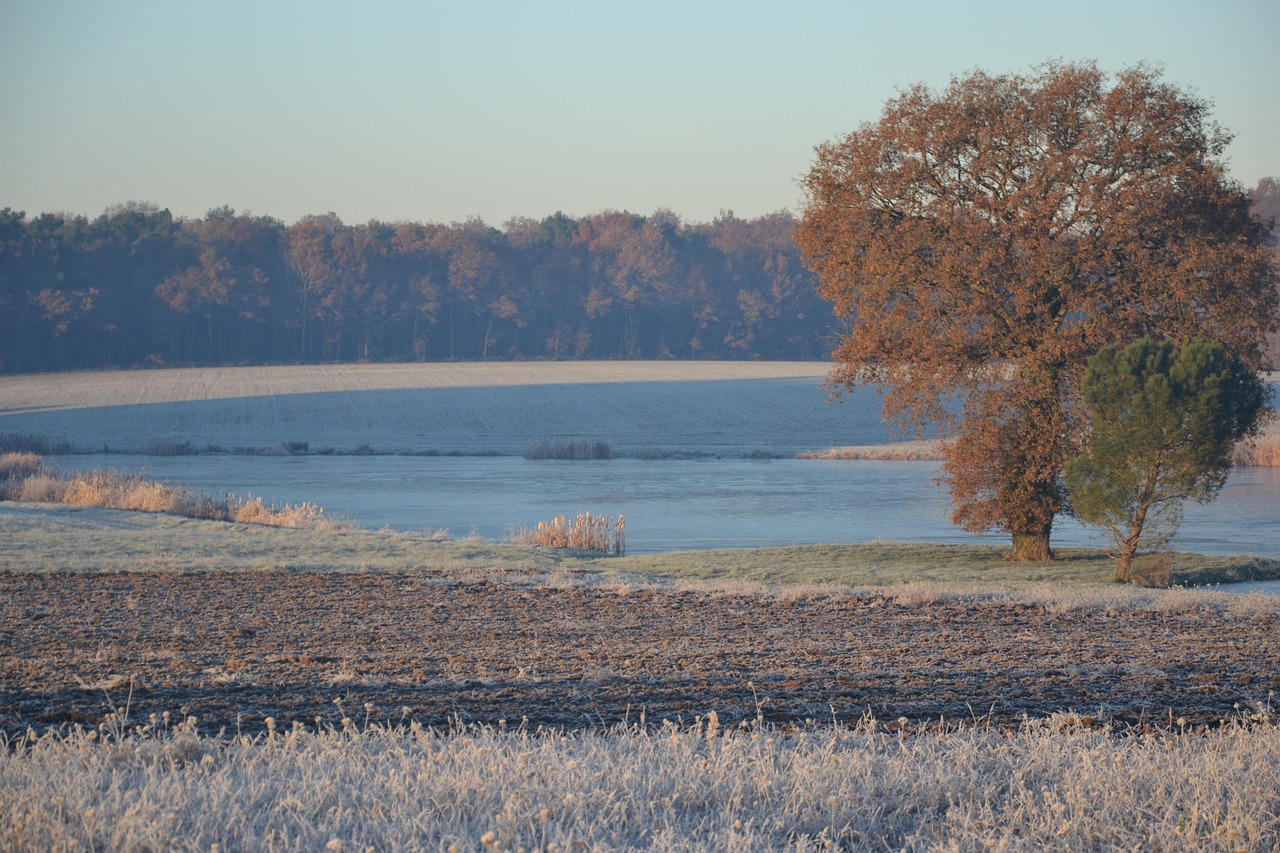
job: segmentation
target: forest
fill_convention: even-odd
[[[348,225],[333,213],[305,216],[292,225],[222,206],[200,219],[182,219],[153,204],[132,202],[111,207],[98,217],[0,210],[0,374],[112,367],[324,362],[519,359],[826,359],[834,320],[792,245],[793,217],[785,211],[743,220],[725,211],[711,223],[687,224],[665,208],[647,216],[613,210],[579,218],[557,213],[538,220],[516,217],[497,229],[478,219],[449,224],[407,222]]]
[[[0,209],[0,374],[114,367],[379,361],[559,359],[828,359],[841,330],[791,241],[796,219],[786,210],[744,220],[727,211],[709,223],[686,223],[669,209],[643,215],[613,210],[576,218],[559,212],[540,219],[513,218],[497,229],[478,219],[446,224],[406,222],[347,225],[334,213],[306,216],[292,224],[226,207],[212,209],[201,219],[182,219],[153,204],[133,202],[113,206],[97,217]],[[1280,221],[1280,182],[1269,176],[1249,192],[1255,216]],[[1272,361],[1280,362],[1280,336],[1271,336]]]

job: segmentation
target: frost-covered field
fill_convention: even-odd
[[[172,719],[150,718],[172,687],[178,660],[167,647],[206,629],[218,638],[193,644],[200,661],[224,644],[231,650],[192,675],[226,703],[275,702],[269,691],[236,683],[267,664],[295,667],[323,659],[289,645],[268,653],[272,631],[313,630],[297,619],[244,621],[270,595],[253,595],[216,619],[210,606],[140,649],[123,649],[120,626],[71,645],[96,665],[77,670],[53,640],[41,647],[59,662],[45,666],[33,655],[0,651],[16,675],[0,684],[12,699],[26,694],[35,671],[46,681],[81,671],[117,679],[85,688],[96,702],[118,702],[125,715],[77,729],[42,704],[31,719],[51,723],[52,733],[10,738],[0,750],[0,850],[542,850],[1011,849],[1271,850],[1280,848],[1280,736],[1265,692],[1279,683],[1268,661],[1240,670],[1246,691],[1216,662],[1127,668],[1137,653],[1172,658],[1216,640],[1258,650],[1268,646],[1199,615],[1208,592],[1124,592],[1151,597],[1151,633],[1136,630],[1110,590],[1064,591],[1060,584],[1034,594],[1035,627],[1001,635],[989,619],[975,617],[972,637],[994,637],[1021,656],[952,650],[937,655],[940,675],[915,680],[930,695],[960,666],[996,685],[965,700],[1004,696],[1009,678],[1046,678],[1041,624],[1068,612],[1070,625],[1097,623],[1086,643],[1071,643],[1058,676],[1096,692],[1099,708],[1114,697],[1103,675],[1142,687],[1242,697],[1235,718],[1220,725],[1181,724],[1175,713],[1113,728],[1056,699],[1026,725],[940,727],[886,717],[856,725],[751,722],[734,727],[708,716],[662,725],[651,702],[647,727],[605,724],[562,731],[521,726],[519,712],[440,732],[414,723],[429,717],[352,691],[369,690],[333,659],[322,724],[254,721],[246,737],[182,720],[182,702],[173,702]],[[880,444],[889,440],[872,393],[827,404],[824,364],[602,362],[274,367],[92,373],[0,378],[0,432],[38,435],[86,449],[141,450],[180,443],[261,450],[299,442],[321,451],[520,453],[528,442],[583,437],[607,441],[620,451],[795,452]],[[425,654],[426,640],[450,644],[450,666],[477,667],[438,626],[398,645],[370,631],[370,612],[353,608],[353,593],[380,582],[383,563],[425,565],[417,549],[440,548],[466,563],[439,609],[418,607],[393,576],[393,599],[450,625],[479,624],[483,651],[570,655],[582,650],[588,616],[616,635],[621,618],[590,607],[572,621],[532,620],[533,640],[493,640],[495,626],[523,630],[528,595],[544,605],[558,587],[511,587],[512,618],[485,624],[498,607],[459,608],[461,589],[506,595],[487,575],[530,571],[534,558],[476,544],[407,540],[391,535],[287,531],[65,508],[21,506],[5,515],[49,514],[8,531],[5,569],[41,572],[94,564],[109,588],[119,567],[200,570],[198,577],[243,586],[226,568],[361,568],[337,579],[336,606],[319,611],[349,641],[368,644],[349,672],[390,649],[402,657]],[[885,600],[946,621],[903,640],[904,616],[868,616],[893,646],[847,671],[902,687],[924,642],[952,636],[977,607],[943,583],[903,586]],[[107,617],[144,634],[164,620],[139,617],[137,607],[160,607],[168,618],[192,595],[193,574],[176,596],[63,597],[74,619],[10,599],[16,615],[0,624],[0,649],[45,631],[57,641]],[[772,688],[779,698],[828,687],[835,657],[812,655],[816,611],[831,595],[776,591],[734,555],[737,573],[706,608],[756,595],[755,615],[775,596],[800,602],[806,614],[749,630],[765,646],[782,626],[803,632],[781,649],[805,657],[812,674]],[[616,601],[653,632],[653,596],[666,596],[666,580],[626,575],[639,569],[624,558],[609,563]],[[546,708],[577,710],[581,691],[608,689],[613,675],[576,664],[578,676],[540,680],[529,687]],[[1275,599],[1257,594],[1212,604],[1263,638],[1275,637]],[[747,616],[719,611],[667,635],[690,640],[696,653]],[[777,561],[759,571],[776,581],[777,568],[830,576],[813,552],[783,549],[754,556]],[[707,554],[686,556],[697,579],[670,581],[681,614],[690,607],[679,595],[721,573]],[[852,631],[846,607],[830,627],[849,654],[867,652],[869,631]],[[646,656],[635,684],[690,693]],[[548,572],[571,587],[595,583],[595,575],[568,563]],[[541,648],[550,627],[571,635],[570,651]],[[297,536],[323,556],[323,564],[303,561],[287,538]],[[469,690],[507,691],[516,681],[479,681],[467,670]],[[157,670],[135,696],[125,694],[138,668]],[[725,664],[709,658],[700,664],[717,686]],[[721,685],[696,708],[726,707]],[[267,577],[275,595],[295,571]],[[314,609],[313,591],[285,604]],[[1189,632],[1202,621],[1210,627],[1199,644]],[[768,669],[776,650],[750,663]],[[762,689],[758,676],[739,692]]]
[[[357,707],[340,727],[284,729],[250,739],[201,737],[185,724],[148,721],[145,734],[106,728],[12,744],[0,756],[0,846],[7,850],[635,850],[1104,850],[1274,850],[1280,841],[1280,729],[1271,723],[1235,724],[1199,733],[1118,733],[1083,726],[1063,715],[1010,732],[972,726],[945,733],[922,731],[894,722],[793,730],[751,725],[725,732],[713,717],[655,727],[564,733],[471,725],[443,733],[418,726],[366,726]]]
[[[75,449],[151,452],[185,443],[195,449],[266,450],[304,442],[311,452],[368,449],[386,453],[521,453],[529,442],[586,438],[609,442],[620,454],[663,450],[739,454],[753,450],[834,458],[937,458],[933,442],[898,442],[880,420],[880,398],[868,388],[828,403],[825,362],[604,361],[322,365],[202,368],[0,376],[0,434],[27,434],[70,443]],[[1247,464],[1273,464],[1280,430],[1280,419],[1267,428],[1261,455],[1254,453]]]
[[[528,441],[585,437],[609,442],[622,453],[644,448],[716,451],[760,448],[788,453],[857,443],[878,444],[891,438],[880,420],[879,398],[866,390],[835,403],[827,403],[825,362],[614,362],[610,361],[241,367],[51,374],[0,378],[0,433],[26,433],[70,442],[79,449],[147,450],[154,442],[189,442],[198,449],[213,444],[227,449],[279,447],[283,442],[306,442],[312,452],[332,447],[343,453],[367,445],[380,452],[522,452]]]

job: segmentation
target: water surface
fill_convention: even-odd
[[[366,528],[408,531],[447,529],[455,539],[473,532],[497,542],[512,528],[583,511],[626,516],[628,549],[631,553],[809,543],[856,543],[879,539],[946,543],[1007,542],[1006,536],[973,536],[948,523],[949,497],[935,482],[938,462],[726,459],[686,460],[529,461],[519,457],[466,457],[332,456],[259,457],[228,455],[160,457],[111,454],[55,457],[48,461],[69,468],[111,468],[135,472],[211,494],[225,491],[281,503],[313,502]],[[1212,554],[1252,554],[1280,559],[1280,468],[1237,468],[1216,501],[1205,506],[1189,502],[1175,548]],[[1062,518],[1054,530],[1055,545],[1107,545],[1103,535]]]

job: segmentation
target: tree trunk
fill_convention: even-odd
[[[1050,526],[1046,526],[1041,530],[1012,533],[1013,548],[1007,559],[1011,561],[1035,561],[1040,562],[1051,561],[1055,559],[1053,551],[1050,545]]]
[[[1115,581],[1119,583],[1125,583],[1133,580],[1130,576],[1133,559],[1136,553],[1147,514],[1152,503],[1155,486],[1155,474],[1149,477],[1146,488],[1141,497],[1137,511],[1131,523],[1129,534],[1121,543],[1121,550],[1117,566]]]
[[[1158,454],[1155,462],[1150,469],[1142,491],[1138,498],[1136,511],[1131,519],[1128,534],[1123,540],[1119,541],[1120,550],[1115,577],[1116,583],[1130,583],[1136,580],[1131,576],[1133,560],[1138,548],[1148,512],[1154,501],[1157,484],[1164,466],[1162,454]]]
[[[1133,549],[1127,547],[1122,549],[1118,559],[1115,575],[1114,579],[1116,583],[1126,583],[1130,581],[1129,573],[1130,574],[1132,562],[1134,554]]]

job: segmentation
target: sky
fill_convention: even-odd
[[[891,2],[601,0],[282,2],[264,0],[0,0],[0,208],[96,215],[113,204],[144,200],[192,219],[223,205],[292,222],[309,213],[335,212],[345,221],[459,222],[475,215],[496,226],[514,217],[669,209],[688,222],[708,222],[725,210],[747,218],[804,204],[798,181],[812,162],[814,146],[875,120],[896,91],[919,82],[938,88],[966,71],[1023,72],[1047,60],[1094,60],[1111,72],[1145,61],[1163,65],[1165,79],[1214,102],[1214,118],[1237,135],[1228,152],[1230,174],[1247,187],[1280,171],[1280,3],[1275,0],[1077,0],[1071,3],[902,0]]]

